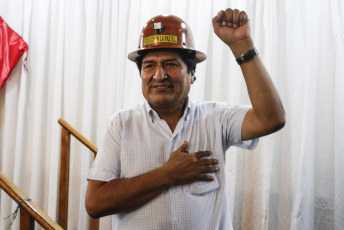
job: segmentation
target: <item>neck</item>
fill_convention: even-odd
[[[152,109],[155,111],[156,111],[160,118],[166,121],[172,131],[173,132],[183,114],[187,103],[187,99],[186,99],[183,104],[177,107],[173,108],[167,106],[165,107],[155,107],[151,105]]]

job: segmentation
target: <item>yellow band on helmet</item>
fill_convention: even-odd
[[[144,46],[151,45],[149,44],[165,43],[178,44],[178,36],[174,35],[162,34],[158,35],[154,35],[150,36],[144,38],[143,45]]]

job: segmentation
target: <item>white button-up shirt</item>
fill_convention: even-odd
[[[168,229],[199,230],[232,229],[232,223],[228,200],[228,191],[225,178],[225,152],[232,145],[244,148],[252,149],[258,144],[258,139],[242,142],[241,137],[241,128],[243,120],[249,106],[232,106],[224,103],[208,102],[197,103],[189,100],[184,112],[173,133],[165,121],[159,118],[158,114],[146,102],[130,109],[121,111],[112,116],[109,121],[94,163],[88,175],[88,179],[104,181],[121,178],[130,178],[150,171],[162,166],[167,162],[173,152],[182,145],[185,140],[189,142],[188,153],[208,150],[212,152],[211,158],[217,159],[220,172],[210,174],[216,179],[210,182],[196,182],[186,185],[172,187],[135,211],[113,215],[112,220],[113,229],[168,230]]]

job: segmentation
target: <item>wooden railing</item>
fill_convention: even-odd
[[[69,174],[70,152],[70,144],[71,134],[76,138],[94,153],[94,158],[98,150],[96,146],[89,141],[83,136],[73,128],[65,121],[63,119],[59,119],[58,122],[62,127],[61,138],[61,143],[60,166],[60,171],[59,190],[58,213],[58,224],[62,226],[63,229],[67,230],[68,218],[68,202],[69,180]],[[94,230],[99,230],[99,219],[90,218],[90,224],[89,229]]]
[[[2,173],[0,171],[0,187],[19,205],[20,211],[20,230],[33,230],[35,221],[36,221],[45,229],[62,229],[67,230],[68,218],[68,202],[69,180],[70,144],[71,134],[92,151],[95,157],[98,150],[96,146],[89,141],[62,119],[59,119],[58,123],[62,126],[61,139],[60,170],[59,188],[58,209],[58,224],[55,222],[42,210],[32,201]],[[90,222],[89,229],[94,230],[99,230],[99,219],[90,218]]]
[[[30,199],[28,199],[28,196],[13,183],[0,171],[0,187],[19,205],[20,211],[20,230],[34,230],[34,225],[36,220],[44,229],[58,229],[56,230],[63,229],[55,222],[42,210]]]

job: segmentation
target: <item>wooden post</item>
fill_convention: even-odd
[[[69,170],[70,148],[70,136],[72,135],[88,148],[94,153],[94,157],[95,159],[98,149],[94,144],[89,141],[83,136],[73,128],[65,121],[63,119],[59,119],[58,122],[62,127],[61,142],[60,178],[59,193],[59,198],[58,221],[59,225],[64,229],[67,229],[68,215],[68,199],[69,177]],[[89,230],[99,230],[99,219],[94,219],[90,217],[89,226]]]
[[[90,221],[89,230],[99,230],[99,218],[97,219],[93,219],[95,218],[90,217]],[[98,152],[95,152],[94,155],[94,160],[96,157],[96,153]]]
[[[91,217],[90,218],[89,230],[99,230],[99,219],[95,219]]]
[[[61,137],[61,144],[60,167],[59,193],[58,216],[58,223],[63,229],[67,230],[68,218],[68,202],[69,180],[69,173],[70,151],[70,134],[66,129],[62,128]]]
[[[21,206],[20,208],[20,230],[34,230],[34,226],[35,222],[34,218],[29,215]]]

